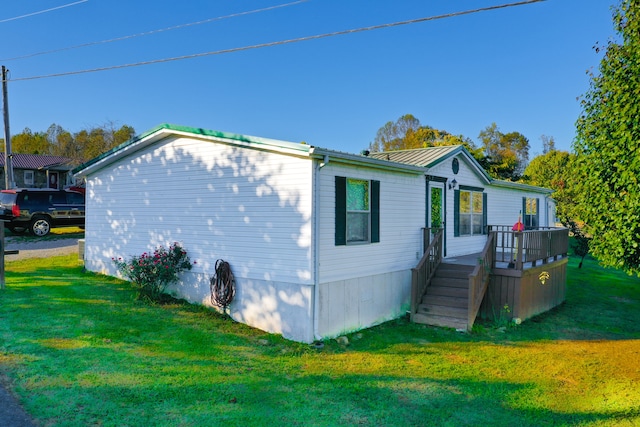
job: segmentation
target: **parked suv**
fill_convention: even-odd
[[[4,226],[15,233],[21,233],[27,230],[39,237],[47,235],[52,227],[79,226],[84,228],[85,220],[85,199],[83,193],[67,190],[37,189],[12,189],[0,191],[0,220],[4,221]]]

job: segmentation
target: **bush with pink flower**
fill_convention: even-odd
[[[162,245],[155,249],[153,253],[146,252],[139,256],[133,256],[127,260],[120,258],[112,258],[121,274],[132,282],[138,288],[138,299],[147,298],[154,301],[160,301],[168,285],[178,281],[178,275],[185,270],[191,270],[192,264],[186,252],[179,243],[173,243],[167,249]]]

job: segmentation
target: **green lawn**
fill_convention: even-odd
[[[490,323],[481,324],[470,334],[412,324],[402,319],[348,336],[349,345],[327,340],[323,350],[292,342],[236,323],[206,309],[184,304],[155,306],[136,301],[129,283],[83,272],[76,255],[42,260],[15,261],[7,264],[7,288],[0,292],[0,364],[6,384],[14,391],[26,409],[42,426],[432,426],[640,426],[640,279],[600,268],[589,258],[580,271],[574,259],[568,266],[569,283],[566,303],[551,312],[502,331]]]

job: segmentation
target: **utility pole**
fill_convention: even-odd
[[[8,71],[4,65],[2,67],[2,82],[3,104],[4,129],[5,133],[5,188],[10,189],[15,187],[12,160],[11,141],[9,121],[8,103],[7,80],[7,73]]]
[[[6,189],[11,189],[10,184],[13,178],[10,151],[11,147],[9,125],[8,110],[7,87],[7,71],[4,65],[2,68],[2,81],[3,103],[3,111],[5,130],[5,179]],[[4,254],[5,242],[4,223],[0,223],[0,289],[5,289],[5,256]],[[11,170],[11,178],[9,172]]]

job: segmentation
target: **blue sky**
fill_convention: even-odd
[[[0,29],[4,35],[0,50],[0,64],[10,69],[9,108],[12,135],[27,127],[34,131],[45,131],[53,122],[72,132],[109,122],[132,125],[139,134],[163,122],[298,142],[354,153],[366,149],[380,127],[408,112],[427,125],[469,137],[475,142],[480,131],[495,121],[502,132],[518,131],[530,139],[531,157],[542,152],[541,135],[553,136],[559,149],[570,150],[580,109],[578,99],[590,86],[586,70],[596,69],[601,58],[592,48],[596,42],[604,45],[613,35],[610,7],[616,0],[552,0],[437,20],[294,43],[156,64],[50,78],[20,79],[211,52],[445,14],[510,3],[506,0],[309,0],[279,8],[148,35],[20,59],[11,58],[101,41],[289,3],[295,0],[171,0],[31,0],[4,4],[0,14]]]

